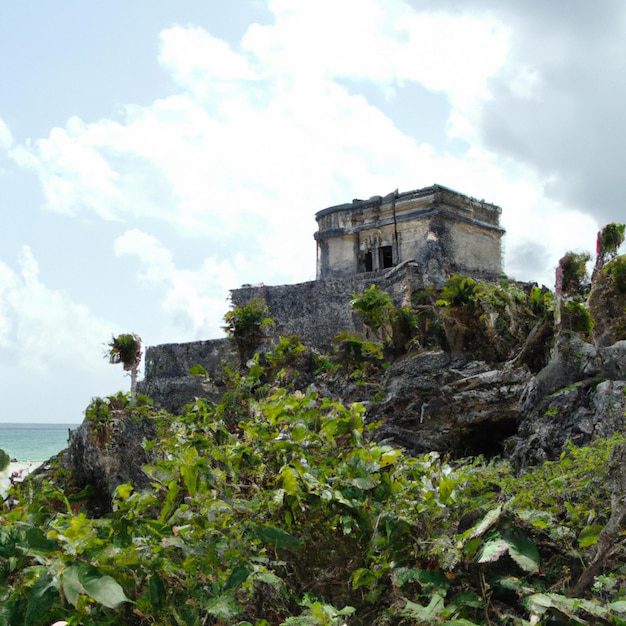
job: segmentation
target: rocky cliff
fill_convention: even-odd
[[[437,451],[456,458],[476,455],[509,457],[520,467],[557,458],[568,444],[581,445],[623,430],[626,407],[626,296],[618,289],[611,273],[597,275],[584,301],[576,304],[589,312],[594,325],[578,328],[571,318],[569,300],[533,285],[451,280],[438,289],[417,287],[407,291],[407,281],[395,292],[396,312],[403,303],[413,319],[413,335],[399,355],[381,329],[370,328],[361,314],[344,301],[345,311],[335,314],[348,322],[350,332],[334,343],[325,325],[312,347],[293,335],[286,339],[274,330],[258,347],[258,356],[241,369],[234,346],[228,339],[151,348],[147,352],[146,377],[139,390],[157,400],[157,404],[174,413],[200,396],[216,403],[227,394],[237,396],[232,387],[256,372],[246,397],[254,397],[278,386],[304,391],[314,389],[324,396],[344,403],[361,402],[366,406],[368,422],[376,425],[372,437],[402,447],[415,454]],[[130,457],[115,463],[107,457],[117,454],[119,439],[129,437],[123,424],[110,430],[107,451],[98,450],[100,438],[90,432],[99,425],[87,419],[73,439],[71,462],[85,484],[97,476],[100,491],[108,493],[127,480],[137,480]],[[190,368],[200,363],[208,375],[189,376]],[[311,301],[295,303],[312,319]],[[287,308],[277,292],[271,296],[284,306],[278,317],[286,320]],[[241,418],[236,405],[241,398],[234,400],[233,419]],[[238,301],[244,306],[245,299],[240,291]],[[282,331],[294,329],[281,322]],[[380,353],[366,352],[378,346]]]

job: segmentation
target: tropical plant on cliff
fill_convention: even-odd
[[[595,277],[603,268],[607,261],[616,257],[620,246],[624,243],[626,225],[614,223],[610,223],[602,228],[597,234],[596,253],[596,261],[593,273]]]
[[[565,296],[575,297],[583,295],[588,282],[589,276],[587,270],[587,265],[591,258],[590,254],[586,252],[577,252],[569,251],[559,261],[556,278],[556,292]]]
[[[224,315],[225,324],[223,328],[229,336],[234,339],[243,365],[254,355],[255,350],[266,340],[269,329],[275,325],[265,300],[255,298],[240,306],[234,307]]]
[[[396,356],[403,354],[417,334],[417,318],[409,307],[396,307],[386,292],[372,284],[370,288],[359,294],[354,294],[350,304],[353,309],[363,315],[365,325],[381,339],[387,351]]]
[[[626,293],[626,255],[622,255],[611,260],[603,269],[603,273],[611,277],[618,292],[622,294]]]
[[[107,354],[110,364],[122,363],[124,371],[130,371],[131,381],[131,398],[135,399],[137,380],[138,368],[141,361],[142,353],[142,340],[136,333],[125,333],[112,338],[111,342],[107,344],[109,349]]]
[[[462,306],[472,304],[475,300],[478,285],[476,281],[470,277],[455,274],[446,280],[442,288],[440,298],[436,303],[440,306]]]

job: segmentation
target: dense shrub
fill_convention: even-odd
[[[616,289],[622,294],[626,293],[626,255],[625,255],[614,258],[608,265],[606,265],[603,271],[606,274],[611,276]]]
[[[611,258],[617,255],[617,251],[624,241],[624,234],[626,226],[625,224],[610,223],[603,228],[599,233],[597,251],[598,255],[604,258]]]
[[[0,449],[0,471],[4,471],[7,468],[10,463],[10,458],[9,456],[4,450]]]
[[[274,326],[274,321],[264,300],[256,298],[241,306],[235,307],[225,314],[224,318],[225,324],[224,329],[235,341],[242,363],[246,363],[253,355],[255,351],[267,338],[269,329]]]
[[[0,517],[0,623],[15,626],[47,624],[64,619],[72,624],[127,625],[232,624],[241,626],[279,624],[457,624],[547,624],[554,613],[565,623],[608,623],[624,617],[625,550],[618,538],[609,534],[611,564],[600,579],[589,575],[597,543],[606,540],[614,505],[623,501],[619,479],[625,444],[619,437],[581,449],[570,448],[560,459],[517,476],[505,462],[474,459],[452,465],[435,454],[414,458],[388,445],[371,442],[362,405],[344,406],[314,393],[292,393],[276,388],[260,400],[246,394],[246,418],[233,430],[222,421],[222,408],[199,399],[177,419],[163,415],[159,440],[144,444],[159,451],[161,460],[146,468],[153,487],[141,492],[121,484],[114,493],[114,512],[102,519],[86,516],[83,498],[62,468],[14,487]],[[256,383],[251,379],[239,379],[244,390]],[[104,406],[119,402],[118,397],[95,403]]]
[[[557,272],[556,289],[564,294],[573,295],[579,295],[584,292],[588,279],[587,264],[591,258],[590,254],[585,252],[584,253],[568,252],[560,260]]]
[[[463,276],[456,274],[447,279],[441,291],[440,299],[436,302],[440,306],[460,306],[472,304],[474,302],[478,285],[475,280],[470,277]]]
[[[593,320],[590,314],[584,305],[574,300],[567,300],[564,305],[561,324],[563,328],[572,331],[581,333],[588,337],[594,326]]]
[[[417,317],[409,307],[396,307],[387,293],[373,285],[361,294],[354,294],[351,303],[352,308],[363,315],[365,324],[380,340],[386,353],[391,356],[399,356],[407,352],[418,335],[418,322]]]

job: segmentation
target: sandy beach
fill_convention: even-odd
[[[40,462],[11,462],[5,471],[0,472],[0,493],[3,497],[10,484],[10,478],[14,473],[22,477],[26,476],[29,472],[33,471],[42,464]]]

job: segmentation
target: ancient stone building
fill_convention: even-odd
[[[501,210],[498,206],[466,196],[440,185],[401,193],[394,192],[384,197],[375,196],[367,200],[355,200],[319,211],[316,215],[319,229],[315,234],[317,245],[317,279],[343,278],[358,274],[391,268],[407,261],[415,261],[427,270],[429,264],[436,263],[443,274],[461,273],[499,276],[502,270],[501,251],[501,238],[504,232],[499,223]]]
[[[412,294],[430,285],[440,288],[451,274],[458,273],[488,280],[499,279],[501,272],[501,238],[504,232],[499,223],[500,207],[468,197],[439,185],[422,189],[359,200],[325,209],[315,214],[320,229],[315,234],[318,250],[317,280],[291,285],[247,285],[230,291],[232,306],[242,306],[255,298],[262,299],[267,305],[274,321],[272,341],[296,333],[305,344],[322,352],[333,351],[333,338],[340,332],[360,333],[365,331],[362,318],[349,307],[354,294],[361,293],[373,284],[387,292],[396,306],[408,306],[411,302]],[[170,411],[176,411],[196,396],[211,397],[206,380],[188,375],[189,367],[199,363],[212,375],[224,361],[238,363],[232,346],[226,338],[183,344],[170,344],[147,348],[145,378],[138,388]]]

